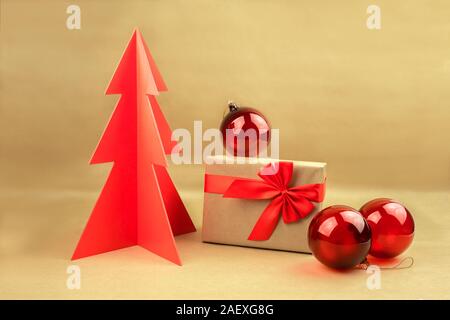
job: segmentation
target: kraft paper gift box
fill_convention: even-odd
[[[202,240],[205,242],[310,253],[308,242],[308,228],[311,220],[322,208],[322,203],[325,192],[326,164],[318,162],[295,161],[268,159],[251,159],[257,163],[226,163],[228,158],[221,156],[215,156],[208,159],[210,164],[206,164]]]

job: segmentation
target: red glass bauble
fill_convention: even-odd
[[[397,256],[404,252],[410,245],[413,240],[415,227],[413,218],[409,211],[401,204],[391,199],[383,198],[379,198],[368,202],[361,207],[360,212],[366,219],[371,227],[372,235],[372,242],[370,252],[371,255],[378,258],[392,258]]]
[[[354,267],[364,261],[370,249],[371,237],[371,231],[369,226],[361,214],[351,207],[342,205],[334,205],[324,209],[315,216],[310,223],[308,235],[309,237],[309,246],[314,256],[322,263],[332,268],[342,269]]]
[[[255,109],[247,107],[239,107],[231,101],[228,106],[229,107],[229,111],[223,119],[220,128],[222,133],[224,146],[229,154],[236,156],[254,157],[256,156],[267,147],[270,140],[270,125],[264,115]]]

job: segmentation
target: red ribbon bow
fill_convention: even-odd
[[[318,202],[322,202],[325,194],[325,184],[308,184],[299,186],[289,187],[293,172],[293,162],[278,162],[268,164],[262,168],[258,175],[262,180],[215,175],[205,175],[205,192],[216,193],[222,194],[226,198],[257,199],[272,199],[260,216],[253,229],[248,239],[258,241],[268,240],[271,236],[277,225],[281,214],[284,223],[293,223],[306,216],[314,209],[314,205],[311,201]]]

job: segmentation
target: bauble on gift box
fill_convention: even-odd
[[[228,112],[224,117],[221,123],[220,129],[222,133],[224,146],[228,154],[235,156],[255,157],[259,155],[261,151],[264,151],[267,147],[270,141],[270,125],[266,117],[256,109],[248,107],[240,107],[233,102],[228,102]]]

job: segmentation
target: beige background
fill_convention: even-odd
[[[0,45],[0,298],[449,298],[450,235],[449,174],[450,26],[448,1],[332,1],[199,1],[49,1],[1,0]],[[172,127],[192,128],[193,120],[202,120],[204,128],[218,127],[227,99],[259,108],[281,132],[281,158],[327,162],[329,190],[325,204],[344,203],[357,207],[373,197],[388,196],[404,201],[414,214],[417,228],[416,239],[408,254],[414,256],[416,263],[412,269],[382,272],[382,290],[369,291],[366,286],[367,275],[362,271],[337,273],[324,268],[309,255],[203,244],[198,233],[177,238],[185,266],[179,269],[137,247],[76,262],[82,269],[82,290],[72,292],[65,287],[68,260],[110,169],[110,164],[89,166],[87,162],[119,97],[102,95],[135,25],[139,26],[169,87],[158,99]],[[172,168],[172,175],[197,226],[201,229],[202,187],[202,166],[179,166]],[[374,2],[382,7],[382,30],[375,31],[366,29],[366,7]],[[71,2],[81,6],[81,30],[66,30],[66,8]]]

